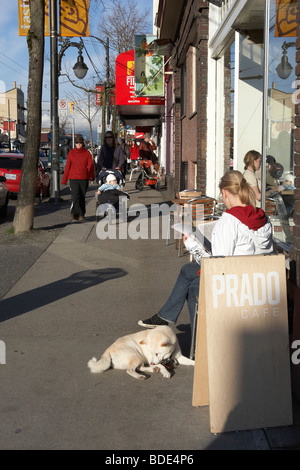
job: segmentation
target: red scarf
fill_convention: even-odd
[[[246,207],[238,206],[233,207],[227,210],[226,212],[234,216],[250,229],[256,231],[265,225],[267,219],[264,211],[260,208],[255,208],[251,205],[244,206]]]

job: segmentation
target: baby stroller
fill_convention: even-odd
[[[96,201],[96,220],[98,223],[102,215],[104,217],[108,214],[109,223],[111,224],[113,218],[115,218],[115,215],[121,214],[124,222],[126,219],[126,201],[130,198],[128,194],[122,191],[112,187],[112,190],[107,190],[98,195],[97,192],[95,193]],[[123,175],[117,170],[107,170],[100,172],[97,179],[99,184],[104,184],[108,175],[112,174],[115,176],[120,187],[123,188],[125,183],[123,179]]]
[[[161,179],[158,171],[154,168],[153,161],[144,159],[139,161],[139,165],[141,170],[141,172],[136,181],[135,189],[143,191],[145,186],[149,186],[158,190],[160,190],[162,186],[161,183]]]
[[[106,181],[106,179],[109,174],[113,174],[116,177],[117,183],[120,187],[122,189],[124,188],[125,184],[125,180],[120,170],[101,170],[98,175],[96,180],[97,184],[101,185],[105,183]]]

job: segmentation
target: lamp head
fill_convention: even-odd
[[[88,69],[87,65],[84,62],[84,60],[82,56],[82,52],[80,50],[78,55],[77,62],[74,66],[73,69],[75,74],[78,79],[82,79],[86,76]]]
[[[292,65],[288,62],[287,52],[284,50],[282,58],[280,63],[277,67],[276,69],[278,76],[282,79],[287,79],[290,75],[293,69]]]

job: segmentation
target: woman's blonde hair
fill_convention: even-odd
[[[256,199],[255,194],[252,188],[243,177],[242,173],[236,170],[230,170],[224,174],[220,181],[219,186],[220,190],[224,189],[231,193],[232,195],[239,196],[242,204],[251,204],[255,209],[256,205]]]
[[[246,170],[250,165],[254,171],[254,161],[261,157],[261,155],[258,151],[254,150],[251,150],[247,152],[244,158],[244,162],[245,166],[244,169]]]

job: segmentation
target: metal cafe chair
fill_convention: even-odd
[[[183,206],[178,204],[176,215],[174,213],[170,212],[169,214],[167,230],[166,243],[166,245],[169,245],[171,229],[171,225],[175,223],[175,218],[177,223],[178,222],[182,219],[183,211]],[[180,191],[178,194],[178,199],[184,200],[188,201],[191,197],[192,198],[201,196],[201,192],[199,190],[195,189],[187,189]]]

